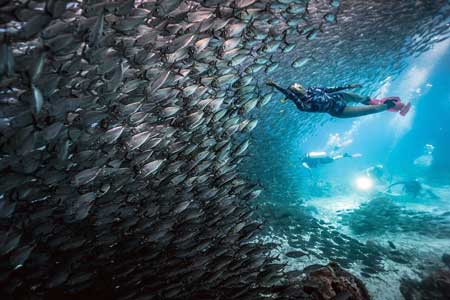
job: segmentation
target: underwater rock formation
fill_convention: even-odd
[[[437,270],[425,278],[420,282],[413,280],[404,280],[400,288],[402,294],[406,300],[445,300],[449,299],[450,291],[450,270]]]
[[[408,279],[404,279],[401,284],[400,290],[405,299],[406,300],[444,300],[449,299],[450,295],[450,257],[447,253],[442,256],[442,261],[447,267],[447,269],[439,269],[432,272],[421,281],[419,282],[415,280]]]
[[[302,285],[305,292],[313,296],[314,299],[327,300],[335,299],[350,300],[367,300],[370,298],[367,290],[364,285],[359,279],[342,269],[335,263],[331,263],[327,266],[313,265],[305,269],[306,277],[302,282]]]
[[[291,52],[307,43],[336,24],[341,1],[292,1],[218,0],[82,1],[52,0],[10,1],[0,0],[0,172],[0,298],[6,299],[255,299],[270,297],[288,300],[295,287],[285,286],[282,264],[269,254],[273,246],[254,240],[261,227],[261,222],[252,217],[253,209],[249,204],[262,192],[256,185],[242,179],[236,171],[249,145],[249,134],[256,126],[255,108],[264,107],[273,95],[262,87],[263,75],[282,67],[302,68],[308,66],[310,51],[323,51],[336,41],[329,39],[322,47],[305,45],[301,56],[286,64],[271,55]],[[408,51],[399,55],[423,51],[431,39],[443,33],[442,18],[433,18],[446,1],[405,1],[397,10],[408,9],[416,18],[404,18],[417,26],[412,32],[426,35],[426,39],[412,40]],[[355,9],[365,9],[366,1],[354,1]],[[402,32],[392,31],[393,35],[403,37]],[[379,10],[385,4],[376,1]],[[341,68],[337,61],[332,67]]]

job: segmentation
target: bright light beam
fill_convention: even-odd
[[[368,177],[362,176],[355,179],[355,185],[358,190],[364,191],[368,191],[372,189],[374,185],[374,183],[372,179]]]

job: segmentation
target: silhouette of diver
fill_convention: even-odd
[[[439,198],[436,194],[431,191],[431,189],[424,188],[422,184],[416,179],[414,180],[400,181],[392,184],[387,188],[387,192],[391,192],[390,191],[393,186],[399,185],[403,185],[402,189],[403,193],[411,197],[415,198],[420,195],[422,196],[426,196],[430,198],[437,199]]]
[[[323,152],[309,152],[304,155],[304,156],[301,160],[302,166],[310,171],[313,167],[314,168],[318,167],[319,165],[328,164],[340,159],[345,158],[359,157],[362,155],[358,154],[354,154],[352,155],[347,153],[341,154],[328,154],[327,152],[321,151]]]

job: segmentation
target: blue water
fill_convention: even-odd
[[[281,95],[274,95],[275,100],[259,113],[259,124],[253,135],[253,141],[243,169],[245,174],[264,188],[260,202],[269,204],[265,216],[284,211],[295,219],[289,225],[274,223],[268,235],[280,244],[279,253],[294,248],[304,250],[315,246],[317,251],[312,255],[299,260],[287,260],[293,267],[304,266],[314,262],[337,260],[348,269],[361,274],[375,299],[401,299],[399,287],[402,278],[419,278],[424,269],[441,266],[440,257],[450,245],[450,159],[450,40],[435,45],[422,55],[405,60],[407,67],[399,74],[383,74],[383,81],[359,91],[377,97],[392,95],[400,96],[404,102],[411,102],[414,106],[406,117],[387,112],[355,119],[333,119],[327,116],[306,114],[298,111],[292,103],[281,101]],[[338,144],[339,152],[360,153],[362,157],[342,160],[314,169],[311,175],[301,166],[300,159],[308,151],[331,151]],[[355,247],[361,247],[361,254],[370,250],[367,245],[377,245],[373,257],[377,257],[377,264],[372,266],[356,257],[351,257],[352,250],[338,244],[322,244],[328,237],[337,235],[354,239]],[[422,194],[415,198],[404,193],[400,187],[393,188],[390,195],[384,193],[391,182],[417,179],[425,189],[432,192],[436,197]],[[359,190],[356,180],[364,175],[364,169],[378,164],[384,165],[384,176],[368,190]],[[327,233],[324,238],[311,246],[310,234],[318,229]],[[426,143],[434,146],[434,152],[426,158],[428,164],[417,163],[424,154]],[[349,262],[332,252],[322,251],[331,246],[348,256]],[[394,244],[402,258],[390,257],[389,242]],[[299,78],[291,73],[282,77],[284,86]]]
[[[357,128],[346,138],[351,138],[353,142],[343,150],[350,152],[359,152],[363,153],[362,163],[383,163],[395,172],[410,171],[413,167],[411,163],[417,156],[421,155],[425,144],[435,145],[434,162],[429,171],[431,176],[435,173],[448,173],[450,165],[448,154],[450,149],[450,99],[450,57],[449,42],[436,45],[432,50],[418,58],[409,60],[410,65],[397,80],[390,81],[377,95],[400,95],[405,102],[410,100],[413,104],[413,111],[405,118],[387,113],[358,119],[338,120],[328,124],[315,132],[315,136],[299,145],[299,150],[304,151],[323,149],[330,134],[338,134],[343,138],[352,129],[352,125]]]

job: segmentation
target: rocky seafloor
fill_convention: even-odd
[[[258,125],[258,116],[272,99],[272,93],[263,83],[269,77],[288,80],[290,76],[303,80],[306,84],[330,82],[341,83],[363,78],[366,93],[376,90],[387,75],[399,74],[405,66],[403,59],[425,51],[448,34],[449,1],[296,1],[214,0],[192,1],[170,0],[128,1],[0,0],[0,299],[198,299],[368,299],[369,295],[361,281],[334,263],[293,271],[274,254],[267,222],[283,222],[283,215],[274,217],[257,207],[262,188],[240,175],[239,168],[251,141],[250,133]],[[329,237],[314,220],[305,217],[295,221],[300,230],[311,233],[310,240],[345,268],[349,259],[367,259],[369,271],[378,267],[380,251],[342,237],[338,232]],[[321,115],[307,118],[298,128],[307,134],[323,120]],[[338,249],[334,243],[345,245]]]

